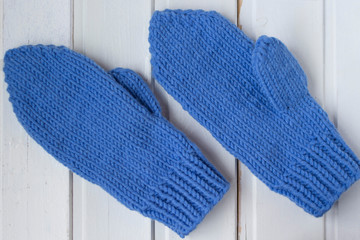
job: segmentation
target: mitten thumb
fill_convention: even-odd
[[[273,37],[261,36],[256,42],[252,57],[253,72],[258,79],[264,93],[269,99],[275,109],[279,111],[283,111],[293,106],[303,97],[308,94],[306,75],[297,61],[284,44],[279,40]]]
[[[157,115],[161,115],[161,109],[159,104],[155,97],[147,85],[141,77],[133,71],[129,69],[117,68],[110,71],[109,73],[115,80],[119,84],[127,90],[139,103],[145,107],[152,113]]]

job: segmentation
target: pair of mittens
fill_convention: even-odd
[[[222,197],[229,188],[229,184],[221,175],[204,157],[198,148],[161,116],[159,104],[146,84],[139,75],[130,70],[118,68],[107,73],[90,59],[65,47],[35,45],[37,46],[24,46],[6,51],[4,71],[11,103],[18,120],[34,140],[56,159],[81,177],[101,187],[127,207],[155,220],[162,222],[183,237],[193,230],[209,211]]]
[[[216,12],[207,12],[200,10],[167,10],[160,12],[155,12],[150,22],[149,33],[150,50],[152,57],[151,62],[155,79],[200,123],[209,130],[216,139],[232,154],[241,161],[262,181],[272,190],[286,196],[313,216],[322,216],[348,187],[360,177],[360,161],[346,144],[328,118],[327,115],[310,95],[307,88],[307,79],[300,65],[281,41],[265,36],[260,37],[255,43],[233,24]]]

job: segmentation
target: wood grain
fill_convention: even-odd
[[[360,2],[348,0],[295,0],[291,1],[277,0],[239,0],[241,7],[237,0],[196,0],[141,0],[137,1],[123,0],[53,0],[49,1],[33,0],[0,0],[1,56],[0,65],[2,69],[4,50],[24,44],[52,44],[69,46],[91,58],[107,70],[117,67],[130,68],[141,74],[154,92],[161,104],[163,115],[197,144],[204,154],[231,183],[231,189],[219,203],[187,238],[192,240],[233,239],[263,240],[268,239],[319,239],[336,240],[360,238],[358,223],[360,219],[360,182],[355,183],[323,218],[313,218],[286,198],[272,192],[252,175],[246,167],[238,162],[159,85],[151,76],[150,55],[148,49],[148,24],[153,11],[168,8],[216,10],[241,27],[253,40],[264,34],[280,38],[295,55],[307,74],[311,93],[324,108],[345,139],[359,157],[360,153],[360,83],[357,79],[360,74],[360,34],[358,30],[360,19]],[[162,224],[143,217],[139,214],[126,208],[100,188],[74,175],[73,180],[70,172],[50,156],[28,136],[16,119],[8,99],[6,85],[3,80],[0,86],[0,158],[1,189],[0,210],[0,239],[22,240],[27,239],[71,239],[75,240],[100,239],[178,240],[178,236]],[[238,165],[241,172],[237,172]]]
[[[334,18],[336,19],[334,27],[336,33],[334,37],[335,43],[334,47],[335,51],[334,58],[336,71],[334,73],[336,81],[337,105],[337,124],[339,131],[345,140],[357,155],[360,156],[360,83],[359,79],[360,73],[360,69],[358,66],[360,62],[360,41],[359,26],[360,18],[359,14],[360,8],[360,3],[357,1],[348,1],[336,1],[334,8]],[[342,195],[339,201],[337,215],[338,213],[337,226],[338,231],[337,239],[352,239],[350,240],[360,239],[359,223],[360,221],[360,209],[359,205],[360,197],[360,182],[358,181],[346,192]]]
[[[147,37],[148,35],[148,24],[151,14],[151,2],[146,0],[136,1],[122,1],[114,0],[108,1],[76,0],[74,7],[74,49],[93,59],[106,70],[110,70],[117,67],[129,68],[135,71],[150,82],[151,77]],[[115,239],[151,239],[152,233],[151,224],[151,220],[134,211],[128,209],[99,187],[84,180],[74,175],[74,240],[81,239],[87,240],[96,239],[102,239],[106,240]]]
[[[299,61],[308,77],[308,84],[311,93],[321,105],[324,103],[324,64],[323,51],[324,47],[323,26],[323,5],[322,1],[287,1],[276,0],[270,1],[260,0],[244,1],[240,12],[240,23],[244,32],[255,40],[262,35],[267,35],[276,37],[282,40]],[[269,190],[264,184],[251,174],[246,167],[242,164],[241,191],[241,228],[240,239],[254,239],[258,240],[273,239],[324,239],[324,223],[323,218],[315,218],[306,213],[287,198]]]
[[[231,183],[231,188],[224,197],[213,209],[190,235],[185,239],[194,239],[199,240],[204,239],[208,240],[217,239],[237,239],[237,162],[234,157],[227,152],[211,135],[210,133],[197,122],[169,95],[165,91],[160,85],[156,83],[156,91],[159,98],[163,100],[162,108],[166,110],[167,117],[176,127],[186,134],[186,136],[198,146],[205,156],[224,176]],[[155,0],[155,10],[162,10],[167,8],[174,9],[194,9],[215,10],[222,14],[236,24],[237,20],[237,2],[232,0],[220,1],[213,0],[193,1],[187,1],[167,0],[169,1]],[[161,224],[156,222],[155,227],[155,239],[180,239],[177,235]]]
[[[30,138],[18,122],[7,99],[6,85],[2,79],[1,86],[2,110],[1,114],[2,122],[1,127],[2,149],[1,154],[2,176],[2,229],[1,234],[3,239],[70,239],[69,202],[69,171],[55,160]],[[26,44],[56,44],[69,46],[71,42],[70,31],[70,1],[45,1],[35,0],[31,1],[23,0],[6,0],[2,2],[4,11],[2,41],[4,50]]]

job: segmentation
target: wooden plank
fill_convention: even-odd
[[[3,165],[4,161],[3,160],[5,146],[4,148],[3,127],[3,117],[0,117],[0,185],[1,189],[0,204],[0,238],[2,239],[4,238],[3,229],[3,222],[4,224],[3,214],[4,210],[3,209],[3,191],[2,193],[3,185]],[[4,54],[3,47],[3,0],[0,0],[0,68],[3,69],[3,52]],[[0,113],[4,113],[3,109],[3,105],[5,100],[3,94],[0,97]],[[3,81],[0,84],[0,92],[3,93],[4,84]],[[3,71],[0,71],[0,79],[2,80],[4,79],[4,75]]]
[[[309,77],[310,91],[325,108],[345,139],[359,156],[360,127],[360,114],[353,108],[360,104],[360,83],[356,79],[360,70],[353,65],[360,61],[359,34],[355,31],[359,18],[360,4],[349,0],[341,2],[337,0],[326,1],[324,9],[321,1],[293,1],[288,3],[283,1],[245,0],[240,12],[240,22],[244,31],[254,39],[263,34],[276,36],[283,40],[300,61]],[[1,163],[0,167],[2,194],[0,202],[0,230],[2,239],[71,239],[71,207],[69,196],[69,172],[40,148],[26,133],[17,121],[8,100],[6,85],[2,80],[0,87],[3,94],[0,99]],[[153,3],[143,0],[142,5],[130,2],[75,0],[75,49],[93,58],[107,70],[118,66],[131,68],[142,74],[149,83],[151,79],[147,38],[147,28],[153,6],[157,9],[172,8],[199,8],[217,10],[236,23],[236,2],[194,1],[157,0]],[[309,216],[285,198],[270,191],[241,165],[240,226],[239,239],[350,239],[360,239],[360,231],[357,225],[360,219],[360,208],[357,203],[360,199],[360,183],[356,184],[342,196],[338,204],[326,216],[326,221]],[[151,232],[151,221],[127,209],[99,188],[75,176],[74,185],[74,239],[180,239],[173,232],[160,223],[155,223],[155,231]],[[199,146],[206,156],[224,175],[232,184],[231,190],[187,239],[234,239],[236,235],[236,164],[233,157],[225,151],[207,131],[182,110],[181,106],[156,83],[152,82],[156,95],[161,101],[164,114],[193,141]],[[3,39],[0,43],[0,52],[3,53],[2,42],[6,49],[29,43],[50,43],[71,46],[71,0],[49,2],[20,0],[14,1],[4,0],[4,5],[0,1],[0,11],[4,7],[4,19],[0,16]]]
[[[165,91],[158,83],[155,83],[155,89],[158,99],[162,99],[162,108],[169,120],[179,129],[186,134],[188,138],[198,146],[208,160],[213,163],[216,167],[230,183],[231,187],[229,191],[224,197],[212,210],[204,219],[192,233],[190,233],[186,239],[198,240],[203,239],[209,240],[214,239],[236,239],[237,229],[237,163],[234,157],[227,152],[211,135],[211,134],[198,123],[169,95]],[[155,10],[162,10],[167,8],[172,9],[194,9],[215,10],[222,14],[235,23],[237,22],[237,2],[234,0],[219,1],[213,0],[192,1],[188,0],[184,1],[174,0],[155,0]],[[160,223],[155,222],[155,240],[170,239],[180,239],[176,234]]]
[[[358,30],[360,19],[359,10],[360,12],[360,3],[357,1],[341,1],[333,0],[333,22],[334,34],[332,35],[334,43],[334,70],[336,90],[337,108],[337,120],[338,130],[357,156],[360,157],[360,111],[358,110],[360,105],[360,83],[358,79],[360,75],[360,70],[357,66],[360,62],[360,34]],[[360,198],[360,182],[358,181],[346,192],[342,195],[338,203],[337,218],[336,225],[334,226],[337,230],[335,239],[360,239],[360,232],[358,224],[360,220],[360,208],[359,204]]]
[[[290,1],[272,0],[274,1],[256,0],[243,1],[240,13],[240,23],[245,33],[255,40],[261,35],[275,36],[282,40],[289,48],[299,61],[308,77],[308,83],[311,93],[321,105],[324,101],[323,50],[324,46],[323,37],[323,1],[299,1],[301,0]],[[269,190],[265,185],[254,177],[245,166],[242,165],[241,190],[241,215],[240,224],[241,228],[240,239],[278,239],[322,239],[324,236],[324,223],[323,218],[315,218],[305,212],[300,208],[286,198]]]
[[[70,239],[69,224],[69,171],[48,154],[26,134],[25,130],[21,127],[12,111],[11,105],[8,101],[8,95],[6,91],[6,85],[3,80],[1,83],[2,101],[1,127],[2,141],[1,161],[2,167],[2,239]],[[70,0],[62,1],[45,1],[36,0],[32,1],[20,0],[15,1],[4,0],[3,5],[4,14],[2,39],[5,50],[24,44],[58,44],[70,46],[71,40],[71,27]]]
[[[119,1],[115,0],[107,1],[83,0],[74,0],[74,48],[94,60],[103,67],[108,70],[117,67],[130,68],[142,75],[146,80],[150,81],[151,77],[147,36],[148,38],[148,24],[151,14],[151,1],[142,0],[140,1]],[[74,175],[74,240],[87,239],[151,239],[151,220],[144,217],[135,211],[131,211],[124,206],[100,188]]]
[[[332,122],[337,126],[338,121],[338,112],[337,79],[336,75],[337,70],[336,47],[337,42],[336,41],[336,0],[330,0],[324,3],[324,80],[324,108],[327,112]],[[338,240],[338,202],[336,202],[332,208],[326,213],[324,218],[325,224],[325,239],[330,240]]]

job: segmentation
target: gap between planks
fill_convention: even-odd
[[[237,159],[236,158],[237,177],[237,219],[236,217],[237,222],[236,225],[237,227],[236,232],[237,230],[236,239],[239,240],[240,240],[240,235],[242,230],[241,227],[241,183],[241,164],[239,164],[239,160]],[[242,27],[240,21],[240,16],[241,8],[243,1],[244,0],[237,0],[237,13],[236,17],[237,17],[236,21],[237,25],[238,28],[242,29]]]

